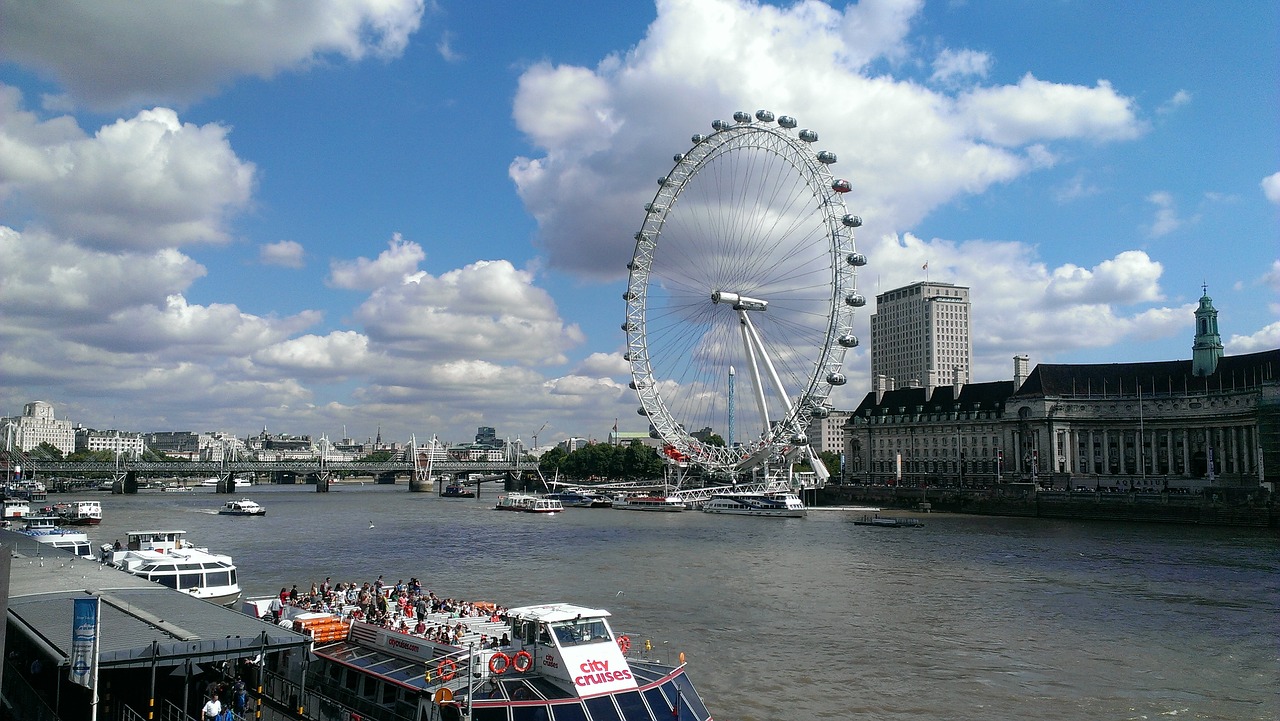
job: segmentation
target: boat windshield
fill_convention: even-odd
[[[596,643],[610,640],[609,632],[604,622],[599,619],[583,619],[579,620],[550,624],[560,647],[566,647],[589,643]]]

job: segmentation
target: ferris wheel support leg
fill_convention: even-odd
[[[756,352],[762,360],[776,391],[781,398],[787,414],[792,411],[792,404],[771,359],[765,350],[762,342],[757,332],[744,311],[740,311],[746,330],[754,343]],[[762,387],[759,392],[763,394]]]
[[[823,462],[817,455],[811,445],[806,445],[806,452],[810,465],[821,484],[826,485],[830,478],[830,473]]]
[[[763,432],[766,438],[770,437],[769,418],[768,410],[759,368],[759,360],[753,341],[753,329],[744,310],[738,310],[740,321],[740,330],[748,363],[754,394],[759,411],[765,425]]]

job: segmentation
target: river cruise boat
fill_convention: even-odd
[[[94,500],[79,500],[57,504],[58,511],[68,525],[99,525],[103,519],[101,502]]]
[[[592,494],[580,491],[563,491],[547,494],[543,497],[558,499],[565,508],[612,508],[613,500],[603,495]]]
[[[265,508],[253,500],[247,499],[231,500],[227,501],[218,512],[221,515],[240,516],[264,516],[266,512]]]
[[[16,532],[25,535],[50,546],[71,551],[75,556],[91,559],[95,558],[91,541],[85,532],[60,527],[61,517],[53,515],[31,515],[24,518],[24,527]]]
[[[807,509],[796,494],[789,492],[762,492],[758,493],[736,492],[727,492],[713,495],[701,505],[701,511],[708,513],[771,517],[803,517],[807,515]]]
[[[395,719],[399,721],[507,721],[607,719],[611,721],[711,721],[711,715],[687,675],[682,653],[677,662],[658,658],[648,643],[637,643],[612,631],[607,610],[560,603],[509,609],[501,617],[449,618],[447,614],[429,614],[429,623],[467,624],[468,633],[455,645],[355,620],[336,640],[325,644],[318,639],[301,675],[306,696],[331,719]],[[507,644],[480,643],[481,633],[494,640],[506,636]]]
[[[126,544],[119,548],[103,545],[103,560],[110,565],[138,576],[220,605],[232,605],[239,599],[241,592],[237,577],[237,570],[230,556],[212,553],[206,548],[198,548],[185,539],[185,530],[141,530],[126,532]]]
[[[527,507],[537,500],[537,496],[519,493],[508,493],[500,495],[495,506],[495,510],[512,511],[525,511]]]
[[[678,512],[686,510],[687,506],[683,500],[677,496],[619,496],[613,500],[612,508],[622,510],[670,512]]]
[[[199,485],[204,488],[209,488],[216,489],[220,480],[216,477],[212,477],[201,481]],[[249,488],[253,485],[252,482],[246,479],[238,478],[234,478],[234,489],[242,489]]]
[[[552,498],[543,497],[539,497],[533,499],[523,510],[528,513],[541,514],[551,514],[558,513],[564,510],[564,507],[560,500]]]

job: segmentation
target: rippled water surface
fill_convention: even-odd
[[[1274,720],[1280,717],[1280,546],[1274,531],[930,515],[920,530],[854,526],[854,512],[814,511],[805,519],[762,519],[691,513],[674,514],[575,509],[550,517],[492,511],[493,493],[474,499],[449,499],[373,484],[337,486],[326,495],[309,486],[256,487],[246,494],[266,506],[266,518],[235,518],[215,515],[225,497],[202,491],[99,497],[106,520],[89,534],[95,542],[110,542],[128,530],[160,527],[188,530],[191,541],[234,556],[246,594],[264,596],[295,584],[418,577],[439,594],[513,604],[565,601],[610,609],[615,629],[652,642],[664,654],[686,653],[690,676],[720,721],[791,719],[1164,719]]]

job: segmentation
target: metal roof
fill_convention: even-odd
[[[99,664],[101,668],[139,667],[189,659],[196,662],[252,657],[259,653],[308,646],[310,637],[230,609],[220,606],[87,559],[80,558],[17,533],[0,530],[0,542],[13,545],[7,615],[10,631],[20,633],[37,645],[57,664],[67,663],[71,650],[73,598],[97,595],[102,599],[100,610]]]

